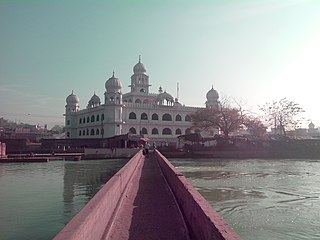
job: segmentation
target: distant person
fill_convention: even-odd
[[[148,142],[146,142],[144,146],[144,151],[146,156],[148,157],[149,156],[149,152],[150,146]]]

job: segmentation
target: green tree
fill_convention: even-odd
[[[265,119],[275,130],[278,134],[282,134],[286,136],[286,131],[296,129],[302,118],[301,113],[305,111],[298,104],[293,101],[286,99],[288,98],[283,98],[278,101],[268,102],[261,107],[260,106],[260,110],[264,112]]]

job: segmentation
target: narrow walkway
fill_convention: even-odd
[[[185,224],[178,207],[161,171],[155,156],[151,152],[149,159],[143,159],[143,167],[131,182],[128,191],[116,216],[113,224],[106,239],[130,239],[134,240],[155,239],[177,239],[189,239],[187,230]]]

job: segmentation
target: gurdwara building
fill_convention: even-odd
[[[72,92],[66,99],[65,114],[65,121],[66,137],[74,139],[85,138],[106,138],[127,133],[143,135],[155,143],[164,142],[175,142],[178,136],[194,132],[191,128],[192,124],[190,114],[202,108],[183,105],[175,98],[160,87],[158,93],[149,93],[150,86],[149,79],[145,65],[141,61],[139,56],[139,61],[133,68],[133,74],[131,77],[130,92],[123,93],[122,84],[120,80],[114,74],[105,83],[104,103],[94,92],[85,109],[80,109],[79,104],[79,97]],[[218,92],[212,87],[207,93],[205,107],[209,108],[217,105],[219,97]],[[215,134],[212,132],[206,135]]]

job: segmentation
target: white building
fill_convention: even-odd
[[[66,99],[67,104],[66,106],[65,119],[66,137],[75,139],[82,138],[105,138],[128,133],[137,134],[141,133],[152,141],[157,142],[176,142],[177,136],[190,133],[191,121],[190,114],[196,111],[198,107],[185,106],[180,103],[160,87],[158,93],[149,93],[150,86],[146,68],[139,58],[139,62],[134,66],[131,78],[130,92],[122,94],[122,82],[113,74],[105,83],[104,103],[102,104],[100,99],[95,93],[90,100],[86,108],[80,110],[79,105],[79,98],[72,92]],[[218,92],[212,88],[207,94],[206,108],[212,107],[216,105],[219,97]],[[211,135],[215,134],[212,131]]]

